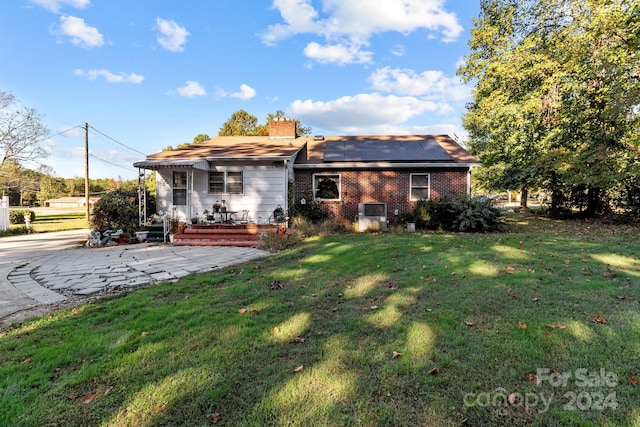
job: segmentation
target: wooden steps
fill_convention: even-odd
[[[259,243],[261,231],[268,229],[273,229],[273,225],[241,224],[237,225],[223,224],[215,224],[211,225],[194,225],[190,228],[186,228],[182,233],[178,233],[174,235],[174,244],[181,246],[228,246],[251,247],[257,247]]]

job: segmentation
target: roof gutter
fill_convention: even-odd
[[[245,161],[265,161],[284,160],[288,160],[292,157],[289,155],[285,156],[232,156],[234,157],[226,156],[222,156],[206,157],[205,160],[210,161],[236,161],[240,160]]]
[[[302,164],[294,164],[295,169],[372,169],[398,169],[431,168],[471,168],[480,166],[480,163],[452,163],[416,162],[406,163],[384,162],[343,162],[339,163]]]

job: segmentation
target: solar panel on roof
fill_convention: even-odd
[[[447,161],[452,160],[451,156],[432,138],[418,140],[357,140],[335,141],[327,141],[325,148],[325,155],[324,159],[326,162],[349,161],[355,162],[378,161]]]

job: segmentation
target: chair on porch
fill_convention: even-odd
[[[235,223],[244,224],[248,224],[249,220],[248,216],[249,210],[245,209],[240,211],[237,214],[237,218],[233,219]]]
[[[215,214],[208,214],[206,217],[206,223],[209,224],[221,223],[221,220]]]

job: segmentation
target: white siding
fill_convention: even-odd
[[[211,212],[213,203],[224,200],[228,210],[234,211],[249,210],[249,220],[256,222],[267,222],[274,209],[279,205],[284,209],[288,208],[287,204],[288,168],[265,165],[254,166],[248,165],[231,165],[227,166],[212,166],[212,170],[219,170],[243,171],[243,194],[209,194],[209,171],[193,170],[193,191],[191,199],[192,207],[190,212],[187,207],[178,207],[176,213],[180,218],[187,219],[197,212],[200,217],[205,209]],[[169,212],[173,209],[171,184],[172,180],[172,170],[163,170],[157,172],[157,203],[159,211]]]

